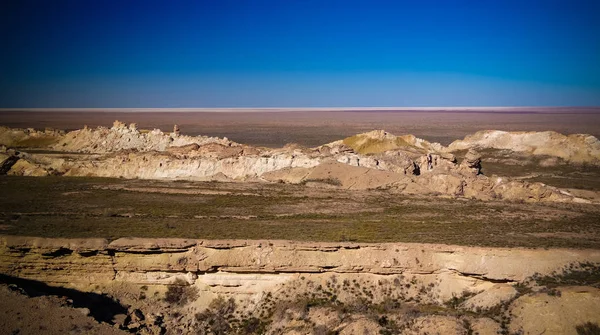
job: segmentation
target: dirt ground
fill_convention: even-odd
[[[482,130],[493,129],[512,131],[542,131],[551,130],[566,134],[585,133],[600,137],[600,108],[550,109],[538,108],[532,109],[509,111],[472,110],[466,111],[411,111],[407,110],[395,111],[320,111],[278,112],[94,112],[46,112],[24,111],[0,111],[0,125],[25,128],[30,127],[39,128],[50,127],[68,130],[81,129],[85,124],[91,127],[102,126],[111,126],[115,119],[128,123],[136,122],[141,129],[159,128],[164,131],[171,131],[174,123],[179,125],[182,133],[188,135],[201,135],[226,137],[237,142],[257,146],[280,147],[288,143],[296,143],[311,147],[327,143],[360,133],[377,129],[383,129],[396,135],[409,134],[446,145],[469,134]]]
[[[21,177],[1,176],[0,181],[0,229],[2,234],[53,237],[101,237],[112,239],[123,237],[176,237],[210,239],[277,239],[307,241],[410,242],[453,244],[457,245],[596,248],[600,247],[600,209],[595,204],[555,203],[540,204],[444,198],[440,196],[420,197],[399,195],[387,190],[349,191],[343,189],[304,185],[253,183],[177,182],[75,177]]]
[[[86,308],[74,308],[73,301],[66,296],[41,294],[37,296],[15,285],[0,284],[0,333],[14,335],[53,334],[97,334],[101,335],[120,334],[128,334],[106,323],[100,323],[90,315],[90,310]]]

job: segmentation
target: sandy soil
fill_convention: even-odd
[[[69,299],[63,296],[45,295],[30,297],[17,286],[0,284],[0,333],[18,335],[49,334],[127,334],[127,332],[121,331],[106,323],[98,323],[93,317],[89,315],[90,311],[86,308],[72,308]]]
[[[140,128],[159,128],[165,131],[171,131],[174,124],[178,124],[183,134],[194,135],[225,136],[237,142],[253,145],[272,147],[279,147],[289,143],[297,143],[307,146],[316,146],[363,132],[375,129],[384,129],[395,134],[412,134],[430,141],[436,141],[445,145],[468,134],[485,129],[494,129],[516,131],[541,131],[552,130],[566,134],[575,133],[588,133],[600,138],[600,108],[584,109],[544,109],[540,108],[514,111],[469,110],[465,111],[411,111],[407,110],[395,111],[324,111],[284,112],[90,112],[47,112],[25,111],[0,111],[0,125],[15,127],[30,127],[39,128],[50,127],[69,130],[78,129],[86,125],[91,127],[100,126],[110,126],[114,120],[118,119],[127,123],[136,122]]]

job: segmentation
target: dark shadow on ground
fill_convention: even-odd
[[[127,308],[122,305],[117,301],[107,295],[81,291],[73,289],[60,287],[50,286],[42,282],[33,280],[26,279],[0,274],[0,283],[13,284],[25,291],[26,295],[30,297],[46,296],[51,295],[65,297],[72,300],[72,307],[77,308],[88,308],[92,317],[99,322],[105,322],[110,324],[114,324],[113,319],[116,314],[127,314]]]

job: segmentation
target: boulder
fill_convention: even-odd
[[[478,152],[471,148],[467,152],[460,166],[464,169],[470,170],[475,174],[477,175],[481,173],[481,156]]]
[[[454,196],[460,196],[464,195],[465,180],[460,175],[447,173],[430,173],[428,174],[424,174],[414,179],[414,182],[424,187],[429,191],[426,193],[435,194],[440,194]]]

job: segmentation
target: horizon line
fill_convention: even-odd
[[[68,112],[72,111],[91,112],[155,112],[168,111],[191,112],[272,112],[315,111],[445,111],[471,111],[475,110],[488,111],[528,111],[544,109],[544,110],[591,109],[600,109],[600,106],[438,106],[416,107],[378,107],[375,106],[371,107],[146,107],[109,107],[105,108],[99,107],[85,108],[87,107],[77,108],[70,107],[66,108],[0,108],[0,112],[12,112],[16,111],[31,112]]]

